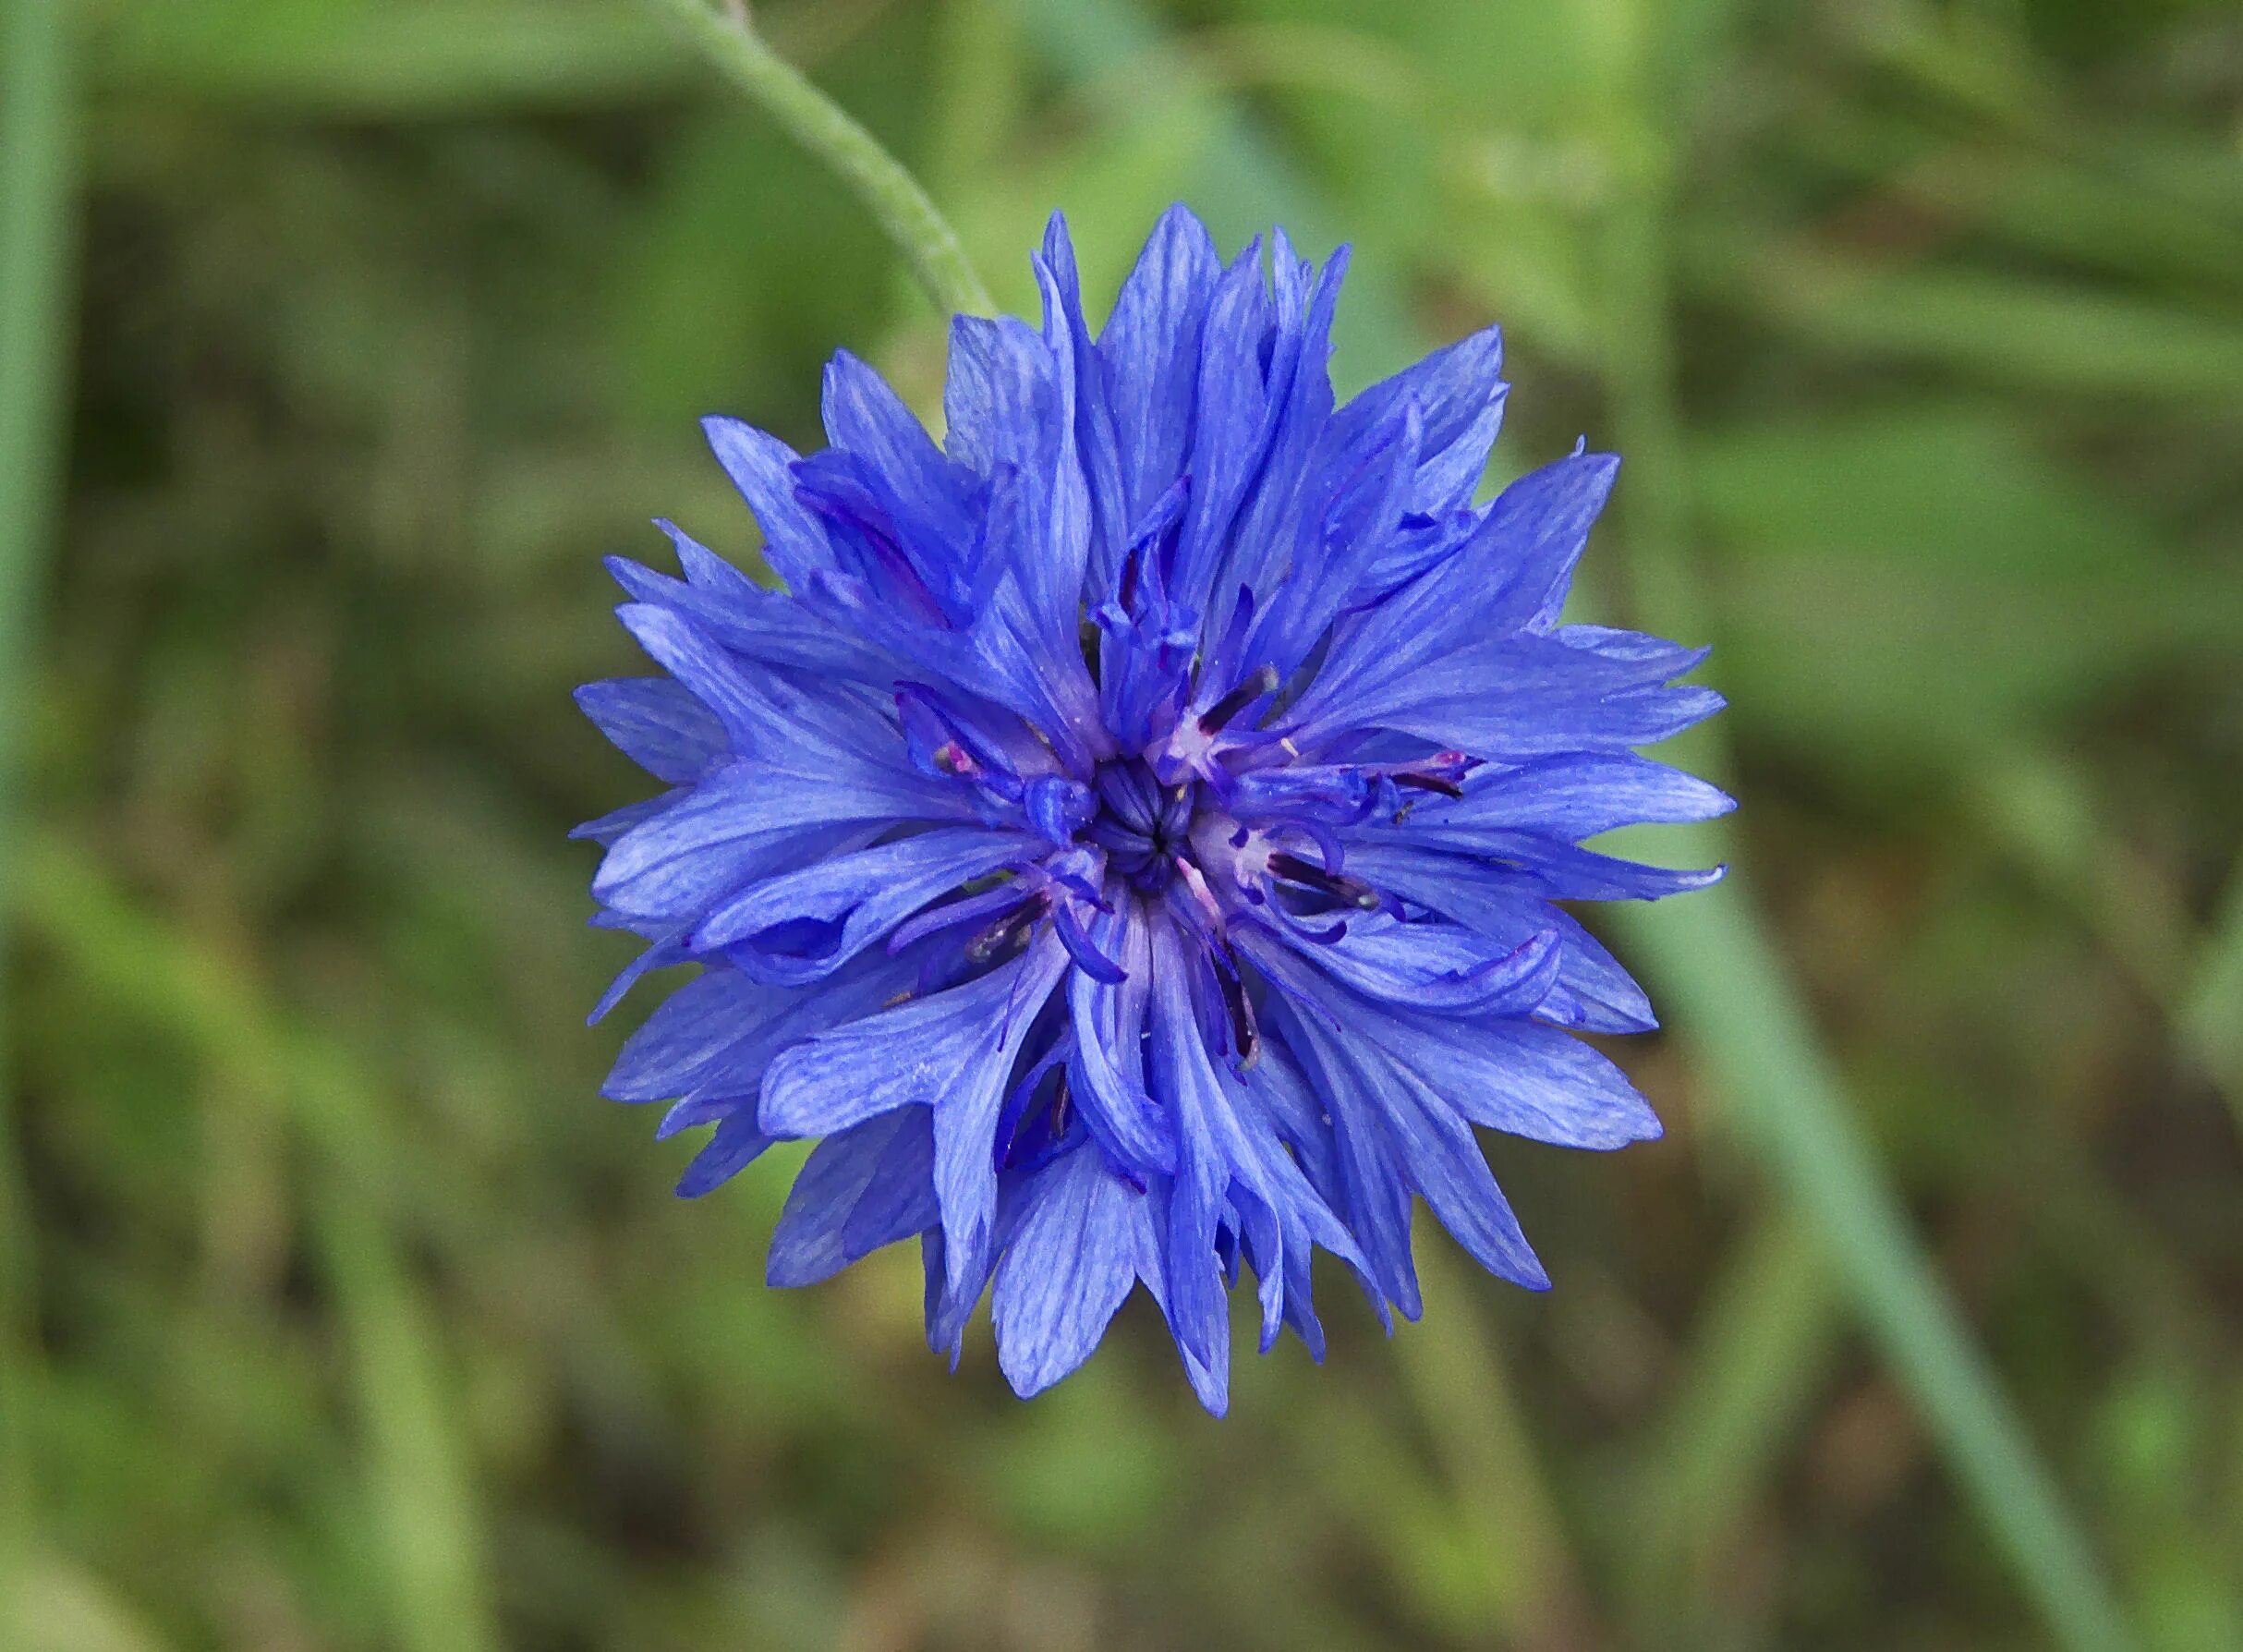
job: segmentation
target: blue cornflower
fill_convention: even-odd
[[[672,1100],[660,1134],[714,1124],[679,1191],[705,1193],[783,1138],[818,1138],[787,1199],[768,1261],[773,1285],[809,1284],[895,1241],[922,1243],[929,1343],[955,1359],[970,1312],[991,1287],[1000,1364],[1024,1396],[1073,1370],[1138,1282],[1158,1303],[1201,1402],[1225,1408],[1230,1285],[1252,1273],[1265,1352],[1287,1324],[1321,1357],[1310,1261],[1320,1245],[1355,1274],[1383,1320],[1420,1312],[1410,1243],[1413,1195],[1490,1270],[1533,1289],[1549,1283],[1483,1159],[1473,1126],[1595,1149],[1657,1136],[1655,1115],[1612,1063],[1570,1035],[1654,1026],[1641,989],[1553,899],[1656,898],[1719,875],[1638,866],[1578,846],[1610,827],[1713,817],[1731,804],[1703,782],[1632,754],[1718,710],[1713,691],[1673,685],[1703,653],[1631,632],[1558,622],[1570,580],[1618,461],[1580,450],[1473,504],[1506,395],[1492,327],[1336,407],[1326,365],[1345,249],[1315,269],[1280,235],[1223,265],[1203,226],[1180,206],[1162,218],[1095,340],[1061,220],[1033,260],[1044,321],[954,319],[940,445],[863,361],[837,355],[823,381],[828,448],[806,456],[732,419],[705,422],[714,450],[757,517],[783,592],[762,588],[669,523],[683,580],[616,558],[624,624],[666,674],[591,684],[577,698],[602,731],[670,789],[581,830],[604,844],[597,921],[649,941],[598,1012],[654,966],[700,966],[626,1044],[605,1087],[619,1101]]]

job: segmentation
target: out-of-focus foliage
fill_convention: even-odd
[[[805,1294],[764,1290],[760,1253],[786,1179],[771,1165],[693,1205],[668,1196],[687,1150],[594,1094],[621,1030],[580,1020],[626,946],[577,928],[590,854],[561,834],[641,784],[570,707],[570,685],[634,669],[598,555],[654,551],[657,513],[747,560],[756,537],[691,423],[720,408],[811,442],[821,358],[847,345],[934,402],[942,335],[867,223],[630,0],[117,0],[87,9],[82,288],[67,511],[18,735],[25,747],[8,1053],[34,1302],[18,1384],[30,1554],[0,1643],[40,1649],[1010,1647],[2026,1648],[2045,1642],[1900,1390],[1861,1341],[1811,1221],[1743,1151],[1688,1032],[1616,1048],[1671,1122],[1666,1142],[1601,1160],[1497,1142],[1492,1155],[1559,1286],[1528,1299],[1426,1243],[1428,1316],[1388,1343],[1334,1289],[1327,1368],[1290,1346],[1242,1371],[1231,1422],[1200,1416],[1142,1302],[1084,1373],[1025,1408],[1003,1391],[982,1334],[953,1380],[920,1344],[915,1259],[898,1254]],[[2156,1652],[2243,1641],[2243,25],[2221,4],[1858,0],[1178,0],[1145,52],[1112,5],[1033,0],[767,0],[766,30],[931,180],[1006,303],[1032,302],[1024,255],[1051,205],[1067,208],[1097,294],[1170,199],[1192,199],[1233,242],[1267,215],[1261,167],[1296,173],[1374,298],[1340,329],[1347,381],[1495,316],[1509,327],[1514,467],[1590,437],[1636,453],[1591,570],[1598,605],[1712,639],[1756,887],[1846,1081],[1975,1331]]]

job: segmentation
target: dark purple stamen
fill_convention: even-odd
[[[1439,776],[1400,771],[1392,777],[1398,785],[1437,794],[1453,798],[1461,798],[1464,795],[1461,786],[1453,782]]]
[[[1332,873],[1289,853],[1280,852],[1271,856],[1268,863],[1271,871],[1289,881],[1312,889],[1329,897],[1368,910],[1376,908],[1381,902],[1377,892],[1359,880]]]
[[[1198,719],[1201,731],[1211,734],[1221,729],[1234,717],[1255,700],[1273,692],[1279,685],[1279,678],[1275,667],[1266,664],[1209,707]]]
[[[1257,1063],[1260,1051],[1258,1026],[1253,1006],[1234,961],[1225,960],[1219,963],[1217,972],[1230,1022],[1233,1049],[1238,1057],[1237,1070],[1242,1074],[1252,1069]]]

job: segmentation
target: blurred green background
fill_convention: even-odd
[[[812,443],[819,362],[846,345],[936,406],[941,328],[857,206],[637,0],[0,0],[0,622],[9,929],[0,1205],[0,1646],[41,1652],[1240,1648],[2225,1648],[2243,1635],[2243,19],[2231,5],[2079,0],[766,0],[766,33],[921,172],[1008,306],[1030,304],[1025,254],[1051,206],[1069,211],[1097,304],[1168,200],[1194,203],[1228,245],[1280,218],[1315,251],[1356,243],[1337,370],[1350,388],[1492,318],[1508,327],[1512,469],[1590,438],[1630,459],[1584,577],[1595,611],[1711,643],[1732,711],[1681,759],[1724,771],[1745,803],[1732,838],[1652,845],[1735,856],[1723,891],[1594,919],[1650,979],[1669,1031],[1614,1048],[1670,1123],[1667,1140],[1611,1159],[1489,1144],[1559,1288],[1534,1298],[1470,1274],[1438,1234],[1422,1236],[1429,1312],[1388,1342],[1332,1282],[1332,1357],[1248,1360],[1226,1424],[1200,1415],[1142,1298],[1084,1373],[1026,1407],[1005,1393],[982,1330],[955,1379],[921,1345],[916,1257],[892,1252],[812,1293],[765,1291],[760,1257],[787,1175],[770,1163],[697,1204],[668,1192],[689,1150],[594,1092],[627,1022],[581,1024],[627,945],[580,927],[593,853],[563,833],[645,786],[572,710],[573,684],[637,669],[598,556],[668,556],[646,518],[667,514],[746,560],[757,539],[692,424],[719,408]]]

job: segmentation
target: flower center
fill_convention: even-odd
[[[1199,802],[1197,783],[1163,786],[1142,758],[1126,758],[1101,764],[1092,783],[1098,810],[1077,835],[1080,841],[1097,844],[1107,852],[1109,867],[1143,893],[1158,893],[1174,878],[1176,856],[1190,854],[1192,825]]]

